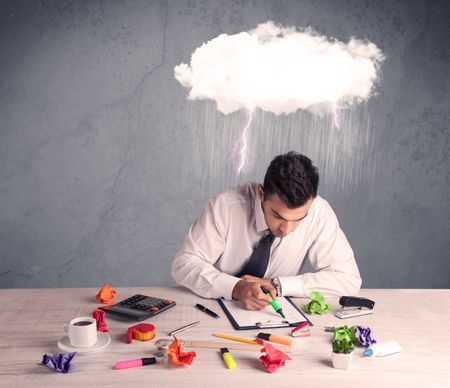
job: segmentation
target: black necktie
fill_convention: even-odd
[[[263,277],[266,271],[269,262],[270,256],[270,252],[271,246],[274,240],[275,236],[269,232],[268,234],[261,239],[256,247],[255,247],[249,260],[240,273],[235,276],[240,277],[244,275],[250,275],[261,278]]]

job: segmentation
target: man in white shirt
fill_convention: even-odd
[[[319,178],[317,169],[306,156],[292,152],[277,156],[271,163],[266,173],[263,184],[250,183],[228,190],[209,200],[200,216],[194,223],[172,263],[172,275],[176,282],[190,289],[202,297],[240,300],[245,309],[263,309],[271,299],[260,290],[263,284],[271,293],[273,297],[282,296],[306,297],[312,291],[319,291],[326,295],[356,295],[360,289],[361,279],[352,250],[339,224],[336,216],[327,201],[317,195]],[[314,272],[299,275],[307,257],[310,261]],[[267,252],[265,264],[255,256],[257,250]],[[260,276],[250,274],[257,266]],[[263,240],[270,241],[261,249]]]

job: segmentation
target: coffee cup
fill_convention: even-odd
[[[75,347],[84,348],[92,346],[96,344],[97,340],[97,329],[96,320],[91,317],[78,317],[71,320],[69,324],[64,324],[64,331],[67,333],[70,340],[71,346]]]

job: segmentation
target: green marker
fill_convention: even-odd
[[[282,310],[282,309],[275,299],[272,299],[270,292],[263,286],[261,286],[261,290],[268,296],[271,298],[271,302],[270,303],[274,310],[279,314],[285,319],[286,318]]]

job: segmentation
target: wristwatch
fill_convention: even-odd
[[[271,282],[273,286],[276,290],[277,297],[283,296],[282,295],[282,287],[280,281],[278,277],[276,277],[271,279]]]

